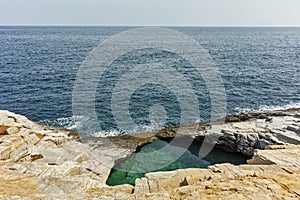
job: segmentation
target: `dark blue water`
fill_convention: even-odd
[[[79,116],[73,116],[72,109],[72,91],[78,69],[91,50],[106,39],[113,35],[129,29],[129,27],[0,27],[0,108],[24,115],[35,121],[40,121],[51,125],[75,128],[74,119],[78,120],[81,124],[88,123],[88,119],[84,119]],[[195,28],[181,27],[172,29],[183,32],[199,42],[203,48],[207,49],[219,69],[225,86],[227,99],[227,113],[231,114],[247,110],[253,110],[291,107],[300,105],[300,28],[227,28],[201,27]],[[165,108],[168,117],[164,126],[180,123],[180,109],[177,100],[171,92],[155,85],[146,85],[141,87],[133,94],[130,104],[130,112],[134,122],[140,125],[149,125],[149,108],[154,105],[159,104]],[[189,64],[168,52],[161,52],[147,49],[144,53],[136,52],[119,59],[119,63],[115,63],[116,71],[107,75],[119,76],[118,71],[135,62],[146,63],[154,60],[162,62],[167,58],[168,63],[175,63],[183,69]],[[113,120],[109,109],[110,103],[109,92],[105,93],[111,82],[108,80],[100,85],[96,95],[96,104],[98,121],[102,129],[106,131],[114,131],[117,127]],[[202,79],[193,81],[193,86],[198,93],[199,107],[203,112],[198,120],[205,121],[210,119],[209,95]]]

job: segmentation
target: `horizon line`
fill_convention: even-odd
[[[25,26],[38,27],[47,27],[45,26],[52,27],[79,27],[77,26],[86,27],[300,27],[300,25],[183,25],[177,24],[179,25],[173,24],[175,25],[169,24],[170,25],[158,24],[152,24],[154,25],[149,24],[143,25],[139,24],[133,25],[135,24],[126,25],[128,24],[113,25],[109,25],[103,24],[105,25],[97,24],[0,24],[0,26],[22,26],[27,27]]]

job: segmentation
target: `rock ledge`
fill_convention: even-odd
[[[228,151],[239,152],[252,157],[246,165],[235,166],[230,164],[221,164],[212,166],[207,169],[189,169],[166,172],[147,173],[144,178],[136,179],[136,186],[126,185],[110,187],[105,184],[111,169],[116,161],[126,158],[140,146],[159,138],[164,139],[174,138],[178,127],[170,127],[154,133],[145,133],[107,138],[84,138],[74,131],[56,128],[30,121],[26,117],[6,111],[0,111],[0,199],[130,199],[300,199],[300,141],[300,113],[300,109],[293,110],[243,114],[227,117],[224,123],[215,122],[198,124],[198,131],[194,132],[187,131],[184,136],[202,141],[205,137],[219,135],[219,140],[213,141],[219,147]],[[219,127],[216,132],[215,126]]]

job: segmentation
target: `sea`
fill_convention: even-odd
[[[112,91],[122,76],[127,73],[131,65],[152,63],[156,62],[169,64],[183,74],[189,69],[190,63],[180,57],[168,52],[157,49],[142,49],[128,53],[118,58],[100,79],[95,96],[95,106],[96,117],[92,118],[86,115],[74,114],[72,104],[74,87],[79,69],[93,50],[114,35],[140,27],[102,27],[26,26],[0,26],[0,110],[6,110],[27,116],[29,119],[50,125],[83,131],[83,135],[100,136],[121,135],[128,132],[153,131],[168,126],[192,122],[211,121],[211,97],[207,85],[201,76],[190,76],[190,85],[195,93],[200,113],[199,117],[182,120],[182,107],[175,92],[169,90],[166,86],[154,83],[141,85],[132,93],[128,103],[128,113],[134,125],[130,129],[122,130],[116,120],[122,120],[122,116],[116,116],[112,112]],[[207,51],[218,70],[225,90],[227,115],[243,112],[300,107],[300,27],[164,27],[184,34],[196,41]],[[151,110],[154,106],[158,118],[151,121]],[[113,109],[122,109],[121,105],[116,104]],[[160,113],[164,113],[164,118],[159,118]]]

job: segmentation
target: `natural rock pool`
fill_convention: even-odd
[[[186,149],[183,154],[178,159],[175,152],[182,151],[184,150],[180,147],[174,146],[170,146],[169,151],[162,153],[162,151],[156,151],[167,145],[168,143],[161,140],[157,140],[153,142],[144,146],[134,154],[130,157],[123,161],[116,164],[114,168],[111,172],[106,184],[112,186],[124,184],[129,184],[134,185],[137,178],[144,177],[145,173],[159,171],[170,171],[179,169],[192,168],[207,168],[208,166],[220,163],[245,164],[247,159],[248,158],[241,154],[225,152],[225,151],[220,149],[214,148],[207,156],[202,159],[198,157],[199,147],[202,145],[198,143],[200,142],[194,141],[187,151]],[[156,167],[163,163],[171,163],[166,166],[158,169]]]

